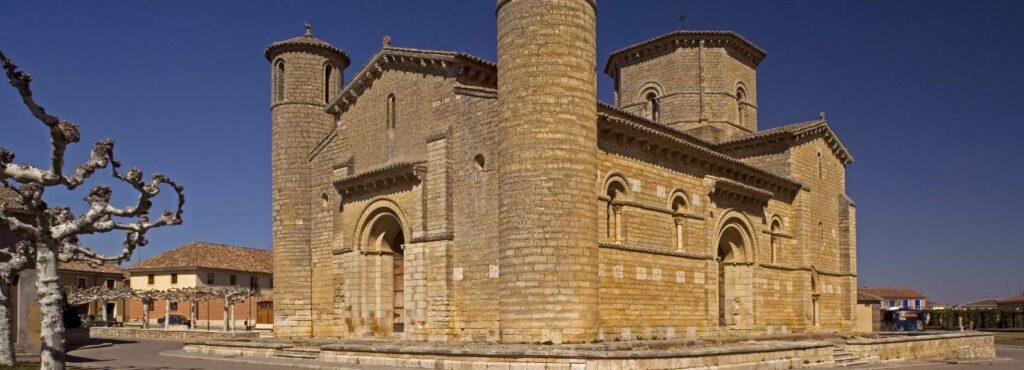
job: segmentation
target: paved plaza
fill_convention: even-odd
[[[92,347],[73,350],[69,353],[68,360],[69,367],[89,369],[131,369],[136,370],[153,369],[167,370],[186,369],[190,370],[209,369],[266,370],[293,367],[331,369],[361,369],[384,370],[389,368],[381,367],[355,366],[345,367],[317,366],[313,361],[251,358],[205,359],[199,356],[185,354],[180,351],[183,343],[178,341],[148,340],[125,340],[96,338]],[[861,369],[975,369],[997,370],[1024,369],[1024,347],[1016,346],[997,346],[999,359],[953,363],[936,363],[922,362],[854,367]]]

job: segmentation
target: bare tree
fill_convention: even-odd
[[[79,142],[80,136],[77,125],[49,114],[34,99],[30,84],[32,79],[29,74],[19,71],[13,62],[0,51],[0,59],[9,81],[18,91],[24,104],[35,118],[47,126],[51,140],[49,168],[14,162],[15,154],[0,147],[0,186],[16,192],[18,205],[27,209],[28,216],[18,219],[0,204],[0,226],[5,226],[30,243],[27,255],[34,256],[38,279],[36,285],[41,306],[41,369],[64,369],[63,323],[62,319],[63,299],[60,293],[58,263],[76,260],[97,264],[111,262],[118,263],[130,258],[135,249],[147,245],[146,233],[154,228],[181,224],[184,202],[184,188],[166,176],[157,173],[147,182],[142,171],[134,168],[123,173],[119,172],[120,164],[114,158],[114,140],[101,140],[95,144],[87,161],[77,166],[72,174],[65,173],[65,152],[69,144]],[[48,188],[62,187],[70,191],[79,187],[98,170],[109,168],[113,178],[129,186],[138,192],[137,203],[123,207],[110,205],[112,189],[105,185],[94,186],[84,198],[89,207],[83,214],[76,216],[69,207],[51,207],[42,198]],[[78,238],[82,235],[119,231],[126,233],[121,252],[114,255],[102,255],[83,245]],[[152,199],[159,194],[163,186],[170,186],[177,194],[177,210],[165,211],[155,222],[150,219]]]
[[[104,291],[101,286],[96,286],[85,288],[81,288],[73,286],[69,286],[64,288],[67,304],[71,306],[76,306],[94,302],[103,299],[105,295]]]
[[[31,262],[35,258],[31,254],[31,244],[23,240],[11,247],[0,246],[0,257],[5,261],[0,263],[0,342],[0,365],[13,366],[16,361],[14,346],[15,346],[12,320],[11,291],[15,277],[23,270],[31,266]]]
[[[262,296],[259,289],[251,288],[247,288],[239,286],[230,286],[226,287],[218,287],[211,290],[212,295],[222,299],[224,304],[223,311],[224,316],[223,331],[233,331],[235,326],[234,313],[235,304],[243,302],[249,299]]]
[[[174,294],[176,301],[181,302],[185,301],[189,302],[189,329],[194,331],[197,320],[197,302],[204,301],[210,299],[212,296],[214,288],[203,286],[198,287],[189,287],[175,290]]]
[[[131,297],[132,295],[130,288],[109,289],[104,286],[95,286],[87,288],[70,287],[65,287],[65,295],[68,305],[73,306],[77,306],[83,304],[90,304],[96,302],[102,302],[105,306],[101,308],[102,314],[102,319],[105,323],[109,322],[109,318],[106,313],[105,304],[108,302]]]
[[[149,312],[156,300],[162,299],[166,297],[166,290],[149,289],[147,290],[132,290],[133,297],[140,300],[143,305],[143,316],[142,325],[143,329],[149,329]]]

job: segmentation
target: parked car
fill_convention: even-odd
[[[190,320],[181,315],[170,315],[170,325],[181,325],[188,326],[192,323]],[[162,317],[157,320],[158,325],[163,325],[165,318]]]

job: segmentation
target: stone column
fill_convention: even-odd
[[[498,136],[500,277],[499,316],[502,342],[583,342],[595,339],[597,334],[597,215],[593,208],[593,199],[597,195],[596,122],[596,6],[593,0],[498,0],[497,5],[498,39]]]

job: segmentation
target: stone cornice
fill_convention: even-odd
[[[670,208],[648,203],[629,200],[616,200],[609,202],[614,206],[625,206],[643,209],[670,215],[677,217],[688,218],[698,220],[704,220],[705,218],[697,214],[692,213],[676,212]],[[599,200],[609,201],[608,196],[598,196]]]
[[[606,63],[605,73],[615,79],[620,68],[625,65],[635,63],[683,47],[697,47],[701,45],[708,47],[720,47],[729,48],[737,52],[756,67],[768,53],[733,31],[697,31],[683,30],[669,33],[625,47],[610,54]]]
[[[426,171],[425,161],[418,161],[414,162],[397,162],[391,163],[364,171],[356,174],[334,179],[333,183],[340,195],[349,195],[368,191],[372,189],[392,186],[398,184],[414,183],[421,181]]]
[[[492,88],[479,87],[475,86],[457,85],[454,90],[457,95],[461,95],[481,98],[492,99],[497,99],[497,90]]]
[[[760,263],[756,265],[760,267],[779,270],[794,271],[800,271],[815,272],[822,275],[837,277],[855,277],[858,275],[854,273],[844,273],[836,271],[818,269],[814,267],[802,266],[790,266],[778,264],[764,263]]]
[[[394,69],[433,70],[446,77],[458,77],[461,82],[472,83],[490,87],[497,87],[497,69],[495,64],[486,60],[469,54],[447,51],[424,50],[407,48],[384,47],[373,56],[345,87],[324,109],[329,112],[344,112],[382,75],[385,70]]]
[[[788,125],[753,133],[720,143],[714,146],[717,151],[732,155],[747,151],[772,151],[772,148],[777,147],[776,151],[787,149],[798,143],[814,137],[822,137],[833,153],[844,166],[853,163],[853,157],[824,118]]]
[[[425,235],[419,237],[415,237],[410,240],[410,243],[422,243],[438,241],[449,241],[454,239],[454,232],[440,232],[438,233],[433,233]]]
[[[708,190],[709,195],[713,194],[718,195],[726,194],[736,196],[746,200],[754,200],[762,202],[766,202],[776,196],[773,192],[748,185],[729,179],[722,178],[711,176],[707,176],[711,183]]]
[[[599,108],[599,118],[598,122],[599,140],[618,140],[664,157],[667,163],[685,164],[702,168],[710,175],[731,180],[779,195],[793,196],[801,189],[802,185],[797,180],[775,174],[709,148],[711,144],[702,141],[684,133],[659,124],[624,114],[613,114],[614,108],[602,104]]]
[[[649,247],[617,243],[601,242],[597,244],[599,248],[612,249],[649,254],[677,257],[701,260],[714,260],[714,256],[706,255],[701,255],[678,251]]]

